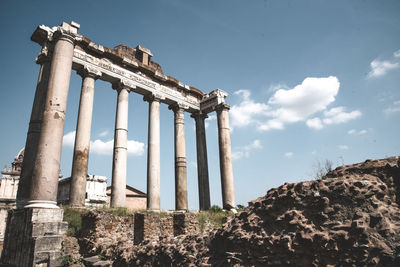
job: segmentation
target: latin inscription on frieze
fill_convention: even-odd
[[[196,99],[183,96],[181,93],[173,89],[159,84],[159,83],[152,81],[132,72],[115,65],[108,60],[103,58],[101,59],[95,57],[87,54],[79,50],[74,50],[74,62],[80,65],[87,65],[88,63],[98,68],[102,71],[106,70],[106,73],[114,77],[126,79],[132,82],[135,82],[140,87],[150,91],[152,93],[160,93],[164,94],[166,98],[179,102],[185,102],[189,104],[191,108],[198,110],[200,109],[199,101]]]

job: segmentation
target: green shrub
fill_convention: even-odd
[[[209,211],[212,212],[217,213],[222,212],[222,208],[217,205],[214,205],[210,207]]]
[[[82,214],[88,213],[86,209],[79,209],[68,207],[63,207],[64,212],[64,216],[63,220],[67,222],[68,222],[68,226],[67,233],[68,236],[75,236],[81,228],[82,226]]]
[[[62,266],[70,266],[72,262],[72,257],[69,255],[63,255],[61,259],[62,260],[61,262]]]
[[[206,223],[209,222],[212,226],[214,228],[218,228],[222,226],[224,219],[228,217],[233,215],[233,212],[229,211],[225,211],[223,210],[219,207],[215,205],[211,207],[209,211],[203,211],[199,212],[198,217],[198,219],[200,227],[201,232],[203,232],[205,228]]]

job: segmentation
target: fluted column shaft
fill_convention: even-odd
[[[209,178],[208,167],[207,150],[206,141],[205,124],[205,120],[208,116],[205,114],[194,114],[191,116],[195,119],[196,131],[196,138],[197,160],[198,183],[199,197],[199,202],[200,210],[208,210],[210,207],[210,201]]]
[[[148,134],[148,150],[147,173],[147,209],[156,211],[160,210],[160,99],[151,96],[144,99],[149,102],[149,111]]]
[[[46,101],[47,90],[50,72],[51,60],[50,56],[41,53],[36,60],[37,64],[41,64],[39,74],[30,120],[25,146],[24,157],[19,183],[16,200],[17,208],[23,208],[30,199],[31,182],[38,148],[43,117],[44,108]]]
[[[128,111],[129,93],[129,89],[123,85],[119,85],[117,89],[118,91],[117,107],[116,116],[115,127],[114,140],[113,161],[112,176],[111,199],[111,207],[125,207],[126,197],[126,180],[127,158],[127,145],[128,123]]]
[[[71,174],[71,181],[69,205],[77,207],[85,207],[86,185],[87,175],[90,145],[90,141],[92,117],[94,94],[94,88],[95,80],[99,74],[88,69],[84,69],[79,73],[82,77],[82,84],[76,131],[72,169]]]
[[[71,71],[74,46],[74,41],[73,37],[67,34],[61,34],[55,44],[52,59],[47,93],[45,106],[36,160],[33,172],[30,200],[27,207],[41,207],[58,208],[56,205],[62,143],[64,128],[65,115],[67,100]]]
[[[174,132],[175,154],[175,206],[176,210],[188,210],[187,184],[186,156],[185,140],[184,119],[184,108],[177,106],[172,108],[174,112]]]
[[[235,198],[234,191],[233,172],[232,164],[231,143],[230,139],[229,118],[228,111],[230,106],[226,104],[221,104],[216,108],[217,114],[218,127],[219,145],[220,167],[221,179],[221,183],[223,203],[223,208],[229,210],[235,208]]]

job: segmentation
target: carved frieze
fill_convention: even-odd
[[[103,58],[98,58],[94,56],[88,54],[78,49],[75,49],[74,52],[73,62],[81,66],[91,67],[97,69],[103,73],[107,74],[107,75],[127,82],[132,84],[132,87],[139,87],[145,90],[150,94],[157,95],[159,99],[163,100],[167,99],[173,102],[179,102],[183,103],[192,109],[196,110],[200,110],[200,105],[198,100],[184,96],[178,91],[160,84],[142,76],[143,75],[138,74],[114,64],[107,59]]]

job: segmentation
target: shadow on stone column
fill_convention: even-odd
[[[1,257],[1,263],[11,266],[61,266],[61,250],[62,236],[66,233],[67,227],[67,223],[63,221],[63,209],[26,208],[24,209],[10,210],[8,216],[3,253]]]

